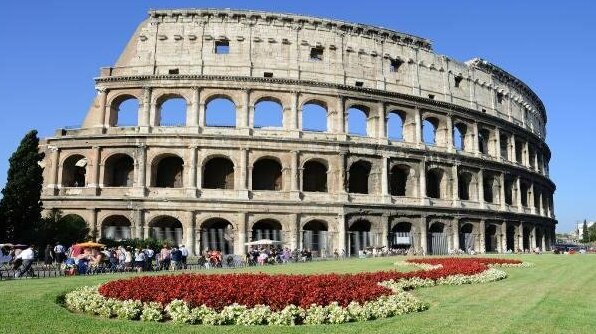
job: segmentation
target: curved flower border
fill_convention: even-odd
[[[336,302],[323,306],[314,304],[306,308],[290,305],[276,312],[266,305],[257,305],[251,308],[243,305],[233,304],[225,307],[219,311],[204,305],[192,308],[184,300],[176,299],[164,306],[156,302],[143,302],[136,300],[121,300],[103,297],[98,290],[100,286],[85,286],[65,294],[65,307],[71,311],[95,315],[103,317],[156,322],[170,320],[176,323],[215,325],[280,325],[291,326],[303,324],[337,324],[350,322],[371,320],[427,310],[429,306],[405,290],[438,285],[456,285],[492,282],[507,278],[507,273],[495,267],[529,267],[533,265],[529,263],[493,263],[483,272],[471,275],[457,274],[435,279],[414,277],[405,279],[383,281],[377,284],[392,290],[393,294],[385,295],[373,300],[362,303],[352,302],[344,308]],[[442,264],[434,264],[430,261],[421,260],[417,262],[410,260],[406,262],[399,262],[395,265],[412,265],[426,271],[441,268]]]

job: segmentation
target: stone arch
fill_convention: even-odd
[[[485,245],[485,251],[488,252],[497,252],[498,250],[498,236],[497,238],[498,229],[496,224],[486,224],[485,227],[485,241],[484,239]]]
[[[150,221],[148,225],[150,229],[150,237],[163,242],[168,242],[176,246],[182,244],[183,240],[183,226],[181,222],[176,218],[172,216],[166,215],[160,215],[155,217]]]
[[[404,132],[406,131],[405,125],[407,120],[407,115],[405,111],[396,109],[393,109],[387,113],[387,121],[386,125],[387,129],[386,131],[388,139],[390,140],[405,141],[405,136]]]
[[[189,101],[183,94],[171,92],[173,93],[165,93],[158,96],[155,101],[155,126],[186,126],[186,115],[189,103]]]
[[[436,255],[443,255],[448,253],[448,235],[446,232],[446,224],[442,222],[437,221],[430,223],[429,229],[427,235],[427,249],[429,254]]]
[[[484,128],[479,128],[478,133],[478,147],[479,151],[481,154],[490,155],[492,131],[488,129],[483,127]]]
[[[346,109],[347,123],[346,132],[351,135],[362,136],[370,136],[369,125],[370,108],[366,106],[359,104],[355,104]]]
[[[469,128],[467,124],[462,122],[454,122],[453,127],[453,140],[454,148],[459,151],[466,151],[468,148],[468,139],[470,135],[469,132]]]
[[[212,156],[203,163],[203,170],[202,187],[205,189],[234,189],[234,164],[232,160],[224,156]]]
[[[254,113],[253,120],[254,128],[284,128],[284,106],[281,99],[273,96],[263,96],[255,100],[254,107]]]
[[[348,192],[353,193],[368,194],[372,192],[371,177],[372,165],[369,161],[363,160],[357,160],[351,164],[349,169],[348,184]]]
[[[414,197],[416,189],[416,183],[415,172],[413,168],[409,165],[405,164],[396,164],[391,167],[389,179],[390,191],[391,196],[401,196]]]
[[[413,244],[412,223],[408,221],[401,221],[393,224],[390,230],[389,235],[389,247],[394,249],[399,248],[397,249],[410,248]]]
[[[62,172],[61,183],[63,187],[85,187],[87,183],[86,175],[87,171],[88,161],[86,157],[81,154],[76,153],[70,155],[63,160],[62,165]]]
[[[134,126],[138,125],[138,117],[140,105],[138,96],[129,92],[125,92],[116,95],[108,102],[109,108],[108,122],[109,126]]]
[[[499,182],[496,176],[490,173],[483,173],[483,185],[484,201],[490,203],[498,203],[499,201],[500,190],[499,189]]]
[[[523,229],[523,235],[522,242],[523,250],[531,250],[531,239],[532,227],[527,224],[524,224]]]
[[[435,167],[427,170],[426,175],[426,196],[431,198],[442,199],[447,198],[446,179],[445,171],[441,168]]]
[[[110,215],[105,218],[102,222],[101,227],[102,227],[101,234],[102,238],[116,240],[129,239],[132,237],[131,232],[131,224],[130,220],[126,217],[122,215]]]
[[[307,131],[321,132],[325,132],[329,131],[328,120],[328,106],[326,102],[316,99],[312,99],[305,102],[301,105],[301,118],[302,130]]]
[[[329,244],[328,233],[329,228],[327,222],[323,220],[318,219],[314,219],[305,223],[302,227],[302,243],[303,249],[309,249],[318,252],[329,249],[328,244]]]
[[[475,240],[474,225],[471,223],[463,223],[460,228],[459,233],[459,249],[466,251],[473,250],[475,249]]]
[[[104,166],[104,186],[109,187],[132,187],[134,183],[134,159],[130,155],[123,153],[117,153],[110,155],[105,161]]]
[[[328,192],[328,169],[327,164],[323,162],[318,159],[310,159],[304,163],[302,176],[303,178],[302,186],[304,191],[317,192]]]
[[[282,166],[278,159],[269,157],[261,157],[253,163],[252,174],[252,190],[272,190],[279,191],[283,190],[283,183]]]
[[[182,158],[177,155],[171,154],[163,154],[154,158],[152,165],[152,180],[151,184],[153,187],[170,188],[182,188],[184,185],[184,162]]]
[[[514,223],[510,222],[508,222],[506,228],[506,246],[508,251],[516,252],[518,251],[517,246],[517,233],[516,231],[517,229]]]
[[[359,251],[364,250],[372,245],[372,237],[371,230],[372,224],[369,220],[362,218],[358,218],[350,224],[348,229],[350,246],[350,255],[357,254]]]
[[[477,179],[476,174],[466,170],[459,170],[458,173],[458,196],[460,200],[477,200]]]
[[[283,226],[278,220],[269,218],[257,220],[252,226],[251,231],[251,236],[253,241],[261,239],[270,239],[276,241],[283,242]]]
[[[203,221],[200,227],[201,238],[200,247],[201,251],[208,250],[219,250],[225,254],[234,254],[234,241],[236,236],[233,224],[229,221],[223,218],[218,217],[214,217]]]
[[[236,120],[237,108],[235,102],[230,96],[223,94],[214,94],[205,99],[205,125],[209,127],[227,127],[231,128],[236,126]]]
[[[422,126],[422,139],[424,144],[429,145],[437,145],[437,141],[439,122],[438,118],[432,117],[428,117],[423,119]]]

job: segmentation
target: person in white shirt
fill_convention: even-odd
[[[20,270],[15,273],[15,278],[22,277],[25,273],[33,278],[35,275],[31,267],[35,257],[34,250],[34,245],[30,245],[29,247],[18,254],[14,259],[20,259],[23,261]]]
[[[181,259],[182,267],[185,269],[187,269],[187,258],[189,254],[188,250],[186,249],[184,245],[180,245],[180,247],[179,249],[181,253]]]
[[[64,246],[57,242],[53,250],[55,255],[55,259],[57,263],[62,263],[66,258],[65,254],[65,250]]]

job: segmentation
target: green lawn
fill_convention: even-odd
[[[93,277],[67,277],[47,279],[32,279],[0,282],[0,292],[2,307],[0,313],[0,333],[162,333],[166,332],[189,333],[260,333],[272,331],[276,333],[382,333],[386,334],[395,333],[596,333],[596,255],[525,255],[512,257],[535,263],[536,267],[504,269],[510,274],[506,280],[485,284],[458,286],[443,286],[421,289],[414,291],[417,296],[431,305],[429,311],[367,322],[338,325],[284,327],[273,328],[224,326],[212,327],[197,325],[177,325],[170,323],[149,323],[136,321],[110,320],[79,314],[72,314],[56,303],[56,297],[78,286],[97,284],[123,275],[109,275]],[[308,273],[373,271],[389,269],[397,258],[373,259],[324,262],[259,268],[262,272],[279,273]],[[217,270],[209,272],[222,273],[227,271]]]

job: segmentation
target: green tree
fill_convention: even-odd
[[[591,225],[588,229],[588,242],[596,242],[596,223]]]
[[[36,130],[32,130],[25,135],[17,149],[9,159],[9,168],[6,186],[2,191],[3,197],[0,201],[0,240],[20,242],[30,242],[35,240],[35,236],[32,232],[34,225],[40,221],[42,206],[40,196],[43,180],[42,173],[43,169],[39,164],[45,155],[38,150],[39,142]]]
[[[69,245],[85,241],[89,239],[89,235],[90,229],[82,218],[76,215],[70,215],[62,216],[61,210],[52,210],[52,212],[47,216],[41,219],[38,224],[34,227],[34,234],[36,237],[36,241],[41,247],[46,244],[52,244],[59,242],[65,245]]]
[[[581,242],[587,243],[588,241],[589,243],[589,234],[587,226],[587,222],[588,221],[584,220],[582,228],[582,238]]]

